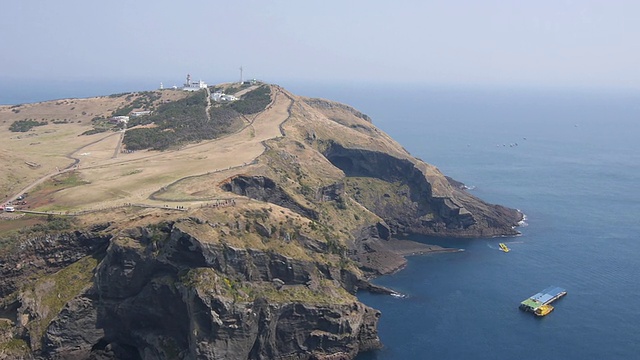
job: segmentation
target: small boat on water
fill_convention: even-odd
[[[554,310],[554,307],[550,304],[568,293],[566,290],[562,288],[554,286],[551,286],[521,302],[519,308],[524,311],[530,312],[539,317],[545,316]]]
[[[511,251],[510,250],[504,243],[499,243],[500,250],[501,250],[506,253],[507,252]]]

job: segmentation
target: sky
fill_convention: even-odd
[[[387,1],[369,0],[280,1],[254,0],[225,1],[125,0],[96,1],[76,0],[4,0],[0,17],[0,82],[20,81],[131,81],[164,82],[165,86],[180,85],[188,72],[193,78],[215,83],[239,80],[242,65],[245,77],[283,84],[289,82],[406,84],[492,86],[640,89],[640,1],[486,0]]]

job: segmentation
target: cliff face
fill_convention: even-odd
[[[26,236],[15,249],[0,255],[0,298],[5,298],[20,289],[23,281],[54,273],[69,266],[86,256],[97,252],[108,245],[111,235],[99,233],[99,227],[86,231],[66,232],[56,234],[38,233]]]
[[[247,119],[247,141],[257,134],[276,134],[257,143],[266,150],[254,161],[235,168],[188,176],[156,191],[147,201],[187,201],[190,208],[171,212],[165,206],[116,208],[93,215],[78,216],[78,230],[34,232],[23,236],[14,248],[0,251],[0,319],[0,358],[95,359],[352,359],[358,352],[381,347],[376,328],[379,312],[360,303],[354,295],[358,289],[387,293],[391,291],[369,284],[367,277],[395,271],[405,265],[405,259],[391,248],[394,236],[409,233],[461,237],[513,235],[521,215],[515,210],[484,202],[463,190],[458,183],[445,177],[438,169],[410,155],[399,144],[373,126],[369,117],[348,106],[320,99],[300,98],[272,85],[273,102],[262,113]],[[269,110],[286,119],[280,122],[269,120]],[[144,169],[126,172],[129,177],[144,173]],[[207,157],[198,153],[198,162]]]
[[[119,234],[110,240],[108,248],[88,257],[84,247],[77,247],[72,253],[81,259],[62,271],[41,278],[31,287],[23,288],[6,312],[17,311],[15,335],[27,340],[29,348],[46,359],[137,359],[351,359],[359,352],[380,347],[376,326],[380,313],[358,302],[353,295],[362,279],[355,265],[338,254],[326,253],[326,242],[312,238],[314,231],[305,231],[305,220],[290,213],[288,221],[282,225],[264,211],[244,215],[244,224],[211,221],[208,212],[204,210],[191,217],[120,230]],[[66,242],[84,243],[88,239],[104,244],[100,235],[93,239],[79,232],[74,240],[72,233],[62,236]],[[64,283],[71,279],[78,285],[72,289]],[[272,234],[259,235],[269,228]],[[14,280],[26,279],[15,275]]]

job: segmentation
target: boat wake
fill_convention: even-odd
[[[390,295],[393,297],[398,298],[406,298],[407,296],[407,295],[396,292],[392,292]]]

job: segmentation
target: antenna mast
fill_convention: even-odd
[[[240,84],[244,83],[243,82],[243,68],[241,65],[239,69],[240,71]]]

